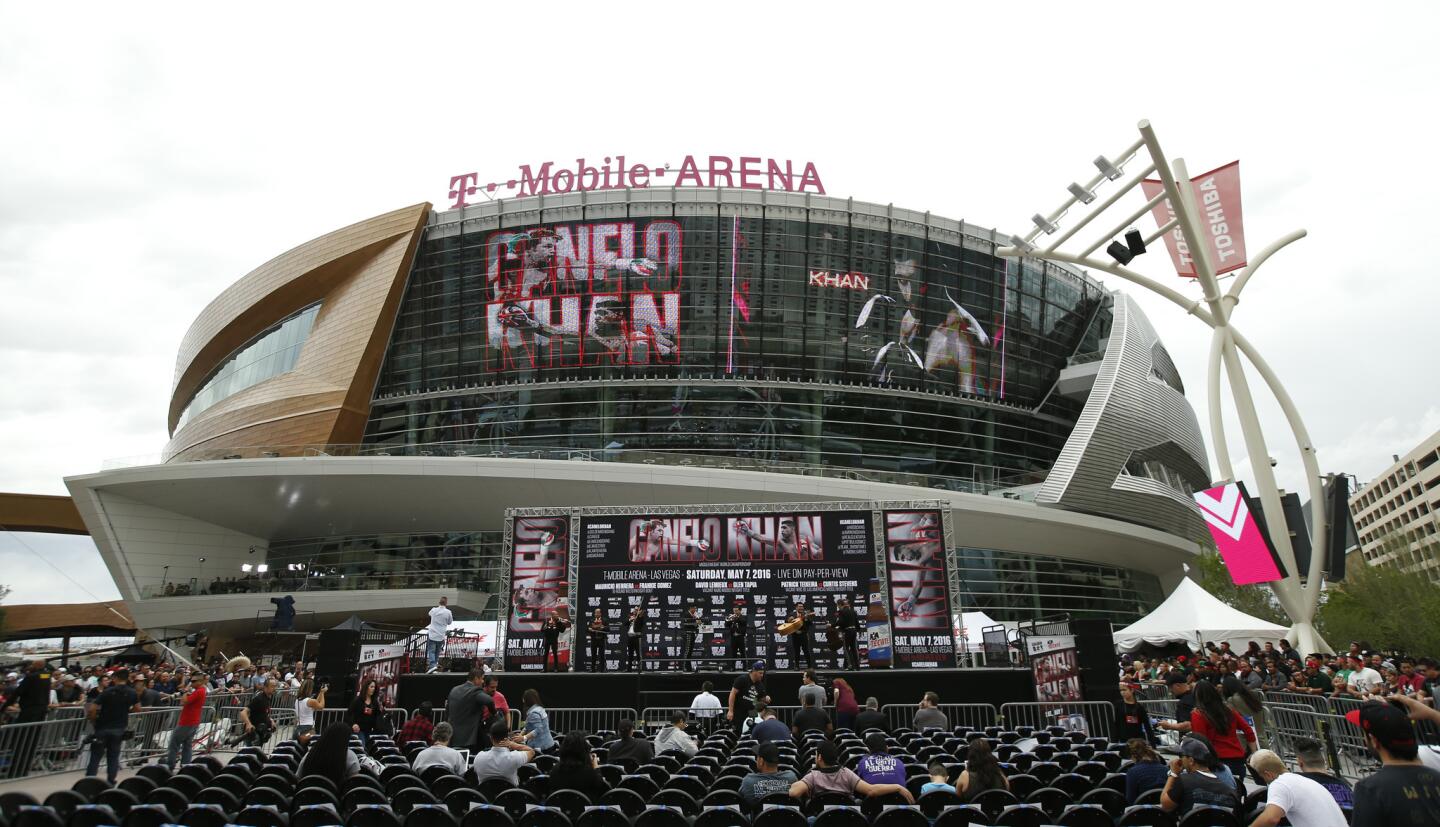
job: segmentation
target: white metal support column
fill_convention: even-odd
[[[1330,651],[1312,625],[1321,588],[1324,555],[1319,551],[1326,533],[1323,487],[1314,447],[1297,409],[1276,374],[1230,320],[1241,293],[1261,264],[1285,246],[1305,236],[1305,230],[1292,231],[1261,250],[1237,276],[1228,294],[1222,292],[1199,216],[1201,212],[1183,160],[1168,161],[1148,121],[1138,123],[1140,138],[1112,161],[1095,159],[1102,172],[1085,187],[1071,186],[1071,197],[1046,217],[1036,216],[1036,227],[1023,238],[1012,236],[1013,245],[996,251],[1005,258],[1027,256],[1088,267],[1118,276],[1169,299],[1213,328],[1207,382],[1211,436],[1222,476],[1232,480],[1235,476],[1223,426],[1220,390],[1223,367],[1270,537],[1288,570],[1288,577],[1271,583],[1277,599],[1293,622],[1289,636],[1302,652]],[[1280,406],[1299,449],[1313,507],[1311,533],[1316,545],[1306,572],[1299,572],[1267,446],[1245,371],[1245,359],[1255,368]],[[1094,252],[1159,203],[1169,200],[1176,218],[1145,239],[1148,245],[1177,228],[1188,244],[1203,297],[1199,301],[1115,262],[1093,258]],[[1077,254],[1062,252],[1059,247],[1153,172],[1160,178],[1164,192],[1127,216],[1113,232],[1100,236]],[[1042,233],[1055,233],[1057,221],[1105,181],[1125,178],[1120,170],[1143,149],[1151,162],[1043,250],[1032,244]]]

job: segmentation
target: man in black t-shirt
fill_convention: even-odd
[[[798,740],[806,732],[813,730],[823,732],[829,735],[834,731],[828,714],[814,705],[814,697],[810,695],[802,696],[803,708],[796,713],[792,723],[792,732]]]
[[[727,706],[727,718],[737,732],[743,731],[743,722],[751,713],[758,701],[769,703],[770,699],[763,683],[765,668],[763,661],[752,662],[750,671],[737,677],[732,685]]]
[[[1189,732],[1191,728],[1190,718],[1194,708],[1194,696],[1193,691],[1186,677],[1178,671],[1173,670],[1166,674],[1165,681],[1176,703],[1175,722],[1162,721],[1156,724],[1157,728],[1181,732]]]
[[[1219,780],[1213,771],[1210,749],[1198,740],[1189,737],[1180,743],[1181,757],[1172,761],[1160,800],[1160,807],[1166,811],[1183,815],[1196,806],[1207,805],[1236,809],[1241,804],[1235,785]]]
[[[1346,719],[1364,732],[1367,746],[1379,756],[1382,766],[1380,770],[1358,782],[1353,789],[1354,805],[1352,827],[1440,827],[1440,773],[1425,766],[1419,759],[1415,730],[1405,712],[1387,703],[1372,703],[1346,713]]]
[[[859,668],[859,657],[857,641],[859,626],[858,614],[846,598],[841,598],[838,603],[835,625],[841,636],[846,669],[854,670]]]
[[[888,731],[888,721],[885,715],[879,711],[879,703],[877,698],[869,696],[866,700],[865,707],[858,713],[853,724],[854,731],[863,735],[867,730],[876,729],[883,731]]]
[[[682,668],[686,671],[696,671],[693,656],[699,632],[699,620],[696,614],[696,606],[691,604],[684,610],[680,622],[681,637],[683,642]]]
[[[128,670],[120,669],[113,675],[114,683],[99,694],[94,702],[87,707],[87,717],[93,722],[94,730],[86,773],[87,778],[97,775],[103,749],[106,762],[107,780],[114,785],[120,768],[120,753],[128,723],[128,717],[131,712],[139,712],[141,707],[138,695],[128,682]]]
[[[275,727],[270,717],[270,710],[277,683],[273,678],[267,678],[239,715],[243,730],[240,741],[248,745],[259,745],[264,743],[274,731]]]
[[[745,655],[745,643],[746,629],[749,623],[742,600],[737,596],[731,613],[727,617],[725,623],[727,631],[728,641],[727,657],[734,660],[736,669],[741,668],[743,659]]]

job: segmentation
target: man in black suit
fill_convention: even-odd
[[[557,613],[552,611],[546,618],[542,625],[542,635],[544,643],[543,658],[544,671],[550,671],[551,657],[554,658],[554,671],[560,671],[560,664],[558,650],[558,640],[560,636],[570,625],[568,621],[560,618]]]
[[[726,625],[728,636],[728,648],[727,657],[736,661],[736,669],[742,669],[745,656],[745,639],[748,623],[742,599],[737,596],[731,613],[726,619]]]
[[[688,671],[695,671],[693,656],[700,624],[696,612],[696,606],[691,604],[684,610],[680,623],[681,634],[683,639],[683,670]]]
[[[646,616],[646,611],[643,605],[632,610],[627,628],[627,648],[625,670],[629,672],[633,663],[635,671],[642,672],[645,652]]]
[[[858,669],[859,659],[857,640],[859,628],[859,621],[857,613],[846,598],[842,597],[838,602],[835,625],[841,636],[846,668],[850,670]]]

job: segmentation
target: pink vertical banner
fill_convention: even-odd
[[[1204,235],[1218,275],[1243,268],[1247,262],[1243,223],[1239,161],[1234,162],[1191,178],[1199,211],[1198,218],[1200,232]],[[1178,225],[1165,234],[1165,241],[1178,275],[1191,278],[1196,277],[1193,254]],[[1163,226],[1177,217],[1167,198],[1151,209],[1157,226]],[[1140,183],[1147,200],[1164,192],[1160,180],[1147,179]]]
[[[1279,580],[1286,576],[1274,548],[1251,512],[1249,499],[1242,484],[1237,482],[1196,492],[1194,499],[1233,581],[1237,586]]]

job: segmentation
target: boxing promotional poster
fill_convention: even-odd
[[[642,657],[647,670],[707,667],[734,670],[742,660],[764,660],[773,668],[834,668],[844,662],[840,635],[833,625],[843,598],[858,616],[857,645],[863,650],[866,609],[876,590],[871,511],[842,512],[699,515],[636,514],[627,516],[590,516],[581,519],[578,609],[586,625],[594,621],[597,609],[605,638],[600,658],[606,671],[623,670]],[[807,610],[803,631],[785,634],[780,629],[801,605]],[[587,651],[577,656],[577,668],[589,669]],[[730,655],[738,630],[743,656]],[[686,647],[686,628],[694,628],[696,640]],[[803,645],[797,652],[791,638],[800,634]],[[693,606],[693,621],[685,620]]]
[[[527,671],[544,669],[545,659],[543,627],[548,617],[554,616],[569,624],[567,563],[569,550],[569,518],[562,516],[549,517],[516,517],[513,522],[513,551],[510,587],[511,591],[506,633],[505,660],[507,669]],[[568,668],[570,651],[568,634],[560,634],[558,649],[559,670]]]
[[[886,511],[884,515],[894,657],[898,665],[922,668],[949,668],[955,666],[955,651],[945,559],[943,530],[940,511]]]

